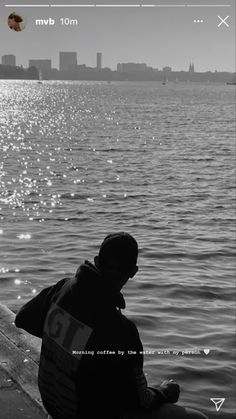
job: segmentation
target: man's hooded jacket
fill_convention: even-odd
[[[125,307],[125,302],[121,293],[114,293],[109,283],[93,265],[86,261],[78,270],[73,279],[63,279],[56,284],[43,290],[34,298],[23,306],[16,316],[15,325],[42,339],[42,343],[38,379],[39,388],[44,406],[50,415],[55,419],[88,419],[100,416],[108,419],[119,418],[122,412],[130,410],[151,409],[166,401],[166,397],[160,390],[148,388],[143,371],[143,349],[136,326],[121,313],[120,309]]]

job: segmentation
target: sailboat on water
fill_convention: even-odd
[[[225,84],[230,85],[236,85],[236,73],[235,73],[233,78],[231,82],[228,82]]]
[[[40,69],[38,72],[38,78],[39,76],[38,80],[38,84],[42,84],[43,81],[42,72]]]
[[[163,81],[162,80],[162,85],[166,85],[168,82],[168,80],[166,74],[164,74]]]

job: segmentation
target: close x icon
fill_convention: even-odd
[[[221,25],[226,25],[224,26],[229,27],[229,23],[228,25],[227,20],[229,17],[229,16],[224,17],[226,18],[222,18],[222,17],[218,15],[218,17],[220,21],[218,25],[219,28]]]

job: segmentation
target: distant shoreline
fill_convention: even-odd
[[[11,78],[1,77],[0,75],[0,81],[33,81],[37,83],[38,81],[41,85],[42,84],[49,82],[97,82],[106,85],[120,83],[150,83],[151,84],[155,83],[158,85],[163,85],[162,81],[160,80],[154,81],[156,80],[112,80],[109,84],[106,80],[88,79],[45,79],[40,82],[36,79],[24,78]],[[176,82],[171,80],[164,84],[176,85],[180,84],[181,85],[186,84],[184,85],[193,84],[197,85],[204,84],[227,85],[232,86],[236,84],[225,80],[215,81],[216,80],[211,80],[207,79],[209,80],[192,81],[188,80],[180,81]]]
[[[109,83],[117,81],[136,81],[163,82],[163,84],[170,82],[178,83],[185,82],[217,82],[232,83],[235,78],[235,73],[227,72],[200,72],[178,71],[155,71],[133,72],[123,72],[113,71],[107,68],[101,69],[99,71],[93,68],[87,68],[78,70],[62,71],[56,69],[40,71],[35,67],[26,68],[0,64],[0,79],[14,79],[37,80],[52,80],[56,81],[61,80],[70,81],[103,81]]]

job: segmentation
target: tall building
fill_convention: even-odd
[[[51,60],[47,59],[30,59],[29,62],[29,67],[35,67],[43,73],[46,71],[50,71],[51,69]]]
[[[9,54],[7,55],[3,55],[2,58],[2,64],[5,65],[12,66],[16,66],[16,59],[15,55]]]
[[[97,54],[97,62],[96,67],[97,69],[101,69],[102,67],[102,54],[103,53],[99,52]]]
[[[194,63],[190,63],[189,67],[189,71],[190,73],[194,73],[195,71],[194,67]]]
[[[59,52],[59,70],[62,71],[67,71],[71,70],[77,66],[77,53],[75,52]]]

